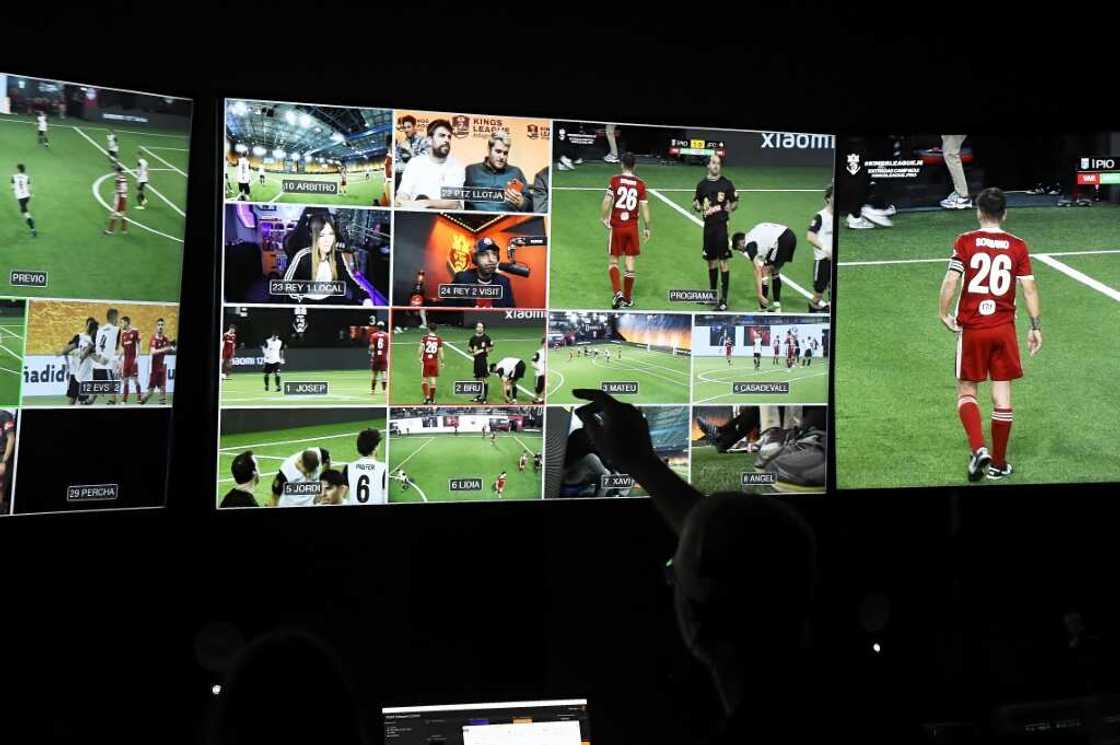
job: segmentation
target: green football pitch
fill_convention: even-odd
[[[693,400],[694,404],[776,405],[799,404],[828,404],[828,359],[814,358],[810,366],[803,366],[800,359],[792,368],[787,368],[784,355],[780,356],[778,365],[773,364],[773,356],[768,348],[761,358],[761,367],[755,370],[753,354],[732,357],[730,367],[725,357],[695,357],[693,364]],[[789,383],[789,393],[732,393],[732,384],[741,382],[754,383]]]
[[[708,266],[701,256],[702,220],[690,206],[697,184],[707,173],[703,166],[671,165],[639,165],[636,173],[646,181],[652,221],[652,239],[643,245],[636,263],[635,310],[690,310],[687,304],[668,302],[667,294],[670,289],[708,289]],[[554,172],[550,264],[550,306],[562,309],[609,308],[613,297],[607,267],[608,233],[600,221],[599,211],[605,189],[618,167],[603,163],[586,163],[573,172]],[[804,238],[813,215],[823,207],[823,193],[833,176],[829,167],[727,167],[723,172],[734,184],[740,196],[740,206],[731,216],[728,232],[747,231],[759,222],[776,222],[790,226],[799,241],[793,260],[783,268],[783,307],[793,312],[801,307],[812,292],[813,249]],[[731,259],[730,310],[757,310],[750,264],[736,253]]]
[[[113,405],[119,408],[147,408],[173,405],[174,393],[166,395],[166,404],[161,403],[161,395],[157,392],[143,405],[139,404],[134,387],[129,395],[128,401],[123,401],[123,393],[117,397],[117,404]],[[71,406],[70,399],[63,395],[23,396],[23,407],[64,407]],[[106,395],[98,395],[92,406],[98,408],[112,406],[107,403],[110,398]],[[89,408],[78,404],[74,407]],[[148,393],[146,388],[143,393]]]
[[[390,479],[389,502],[473,501],[498,499],[492,487],[497,476],[503,470],[507,472],[507,481],[502,499],[542,499],[542,474],[533,470],[531,454],[525,472],[518,471],[518,461],[523,450],[542,453],[542,437],[540,433],[499,433],[494,443],[479,433],[398,436],[390,438],[390,473],[402,467],[412,483],[406,490],[400,481]],[[483,491],[449,492],[448,480],[462,478],[482,478]]]
[[[379,383],[375,395],[371,393],[371,373],[369,369],[353,370],[293,371],[281,369],[281,384],[292,382],[328,382],[328,393],[324,395],[289,395],[276,391],[273,378],[269,376],[270,391],[265,391],[263,371],[232,373],[229,380],[221,380],[221,405],[228,407],[258,407],[281,406],[285,407],[342,406],[350,405],[357,406],[382,405],[386,404],[386,396]]]
[[[282,179],[292,179],[302,181],[318,181],[339,184],[338,174],[277,173],[265,172],[265,183],[261,184],[255,169],[250,184],[250,202],[369,206],[379,205],[383,193],[385,181],[381,172],[371,173],[368,181],[362,172],[349,174],[346,194],[325,194],[283,193],[282,188]],[[231,166],[225,194],[227,201],[235,201],[238,195],[235,169]]]
[[[839,488],[965,485],[968,445],[957,414],[954,369],[956,337],[935,318],[938,294],[955,235],[977,227],[973,211],[900,213],[892,230],[842,231],[839,246],[838,286],[842,295],[838,308],[835,371],[836,470]],[[991,483],[1046,483],[1120,480],[1120,460],[1116,459],[1111,427],[1120,412],[1115,383],[1116,355],[1110,352],[1110,333],[1120,312],[1120,206],[1104,205],[1087,209],[1046,207],[1011,208],[1005,228],[1028,241],[1040,294],[1043,346],[1035,358],[1027,355],[1023,300],[1017,328],[1025,377],[1012,385],[1014,418],[1007,455],[1016,472],[1010,479]],[[978,398],[989,448],[990,384],[981,384]]]
[[[19,404],[20,390],[22,376],[25,324],[23,317],[0,316],[0,406],[14,406]]]
[[[368,427],[378,428],[385,436],[385,416],[383,412],[361,421],[290,428],[278,431],[261,431],[220,435],[218,477],[216,493],[217,504],[235,484],[229,470],[234,458],[243,451],[252,450],[260,466],[261,477],[255,493],[258,503],[263,506],[272,502],[271,486],[273,478],[284,460],[307,447],[324,447],[331,453],[332,468],[340,469],[344,464],[358,459],[356,440],[359,432]],[[374,456],[379,460],[384,460],[386,446],[384,438]]]
[[[419,404],[423,402],[423,392],[421,386],[421,365],[419,361],[419,341],[426,331],[419,329],[407,329],[393,336],[391,360],[390,399],[393,404]],[[467,343],[474,330],[441,326],[437,332],[444,340],[444,363],[438,381],[436,401],[441,404],[471,404],[474,395],[454,395],[453,385],[455,381],[473,381],[473,358],[469,355]],[[494,351],[487,356],[492,364],[510,355],[526,362],[526,375],[518,384],[518,403],[531,403],[535,397],[535,376],[531,363],[532,356],[541,346],[540,340],[545,335],[543,327],[494,327],[488,330],[494,345]],[[501,380],[491,374],[488,403],[503,404]]]
[[[638,394],[614,394],[628,403],[688,404],[690,395],[689,382],[690,360],[688,355],[610,344],[598,345],[554,348],[548,351],[546,398],[550,404],[583,404],[584,400],[575,398],[572,391],[579,388],[600,389],[602,382],[638,382]],[[585,348],[600,351],[600,356],[589,358],[576,355],[569,361],[569,352],[578,353]],[[609,359],[601,352],[609,352]],[[621,360],[616,357],[621,349]]]
[[[742,473],[765,473],[765,469],[759,469],[754,466],[755,453],[720,453],[711,445],[694,443],[691,451],[692,477],[691,484],[705,495],[720,491],[745,491],[756,494],[795,493],[811,493],[824,491],[816,487],[806,487],[778,482],[772,485],[763,485],[747,487],[742,487]]]
[[[149,162],[148,208],[138,209],[135,177],[129,173],[128,232],[104,235],[113,196],[114,174],[105,149],[107,128],[87,125],[80,120],[50,120],[48,148],[38,144],[32,118],[0,114],[0,165],[5,176],[15,172],[16,163],[24,163],[31,180],[30,212],[36,223],[39,237],[33,237],[10,190],[0,206],[0,292],[17,296],[117,299],[178,302],[185,221],[189,134],[126,128],[117,129],[122,165],[133,170],[140,155]],[[47,288],[9,287],[11,270],[45,271],[48,275]]]

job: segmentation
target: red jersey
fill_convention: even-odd
[[[496,487],[499,491],[504,489],[506,483],[506,479],[499,477],[496,481]]]
[[[1005,231],[975,230],[957,236],[948,270],[962,273],[964,282],[956,312],[957,323],[963,328],[988,328],[1014,322],[1016,289],[1016,280],[1023,278],[1033,279],[1030,258],[1026,243],[1021,239]]]
[[[443,342],[442,338],[435,334],[431,333],[427,333],[421,340],[421,344],[423,349],[423,359],[426,361],[432,361],[438,359],[438,353],[442,346]]]
[[[233,355],[236,347],[237,335],[235,331],[228,331],[223,334],[223,350],[222,352],[223,358],[231,358]]]
[[[149,350],[151,354],[151,370],[164,370],[166,364],[165,360],[167,352],[171,349],[171,340],[166,336],[152,336],[149,342]]]
[[[370,353],[372,361],[381,361],[386,359],[388,354],[390,341],[388,333],[384,331],[374,331],[370,336]]]
[[[123,351],[123,358],[126,363],[134,361],[137,355],[140,338],[140,332],[136,329],[130,329],[122,333],[121,338],[121,344]]]
[[[646,194],[646,185],[642,179],[632,174],[618,174],[612,177],[607,191],[613,201],[613,205],[610,216],[610,223],[613,228],[621,228],[638,229],[638,205],[647,201]]]

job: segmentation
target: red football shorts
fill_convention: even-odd
[[[1004,381],[1017,379],[1023,376],[1015,327],[1012,322],[993,327],[965,329],[958,335],[956,359],[956,379],[978,382],[990,379],[994,381]]]
[[[125,359],[122,364],[122,373],[121,371],[122,378],[127,378],[136,377],[138,373],[137,359],[133,358],[132,360]]]
[[[121,195],[117,195],[115,202],[115,211],[119,213],[124,213],[127,209],[127,198]]]
[[[150,372],[148,386],[149,390],[157,387],[166,390],[166,368],[155,368],[153,367]]]
[[[423,364],[422,377],[439,377],[439,364],[438,359],[434,358],[432,359],[424,359]]]
[[[610,234],[609,252],[611,256],[636,256],[640,255],[640,244],[637,226],[630,228],[622,228],[612,227]]]
[[[725,356],[728,357],[732,356],[732,347],[729,347],[725,346]]]
[[[383,372],[387,371],[387,358],[381,357],[383,358],[371,358],[371,371],[376,372]]]

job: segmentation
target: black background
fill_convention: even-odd
[[[592,699],[596,743],[690,742],[709,729],[717,712],[704,672],[687,658],[677,638],[660,569],[674,542],[646,501],[424,506],[362,511],[246,511],[217,515],[213,509],[214,390],[217,338],[218,101],[224,94],[325,103],[501,112],[537,116],[812,131],[1055,131],[1114,127],[1115,72],[1104,53],[1116,21],[1093,7],[924,7],[921,17],[907,17],[900,6],[820,8],[802,1],[732,15],[725,4],[674,11],[650,6],[549,4],[530,16],[523,5],[395,6],[362,10],[309,1],[284,12],[255,4],[98,3],[82,9],[22,4],[0,27],[0,70],[196,97],[182,315],[196,332],[180,339],[171,484],[168,510],[0,519],[0,742],[190,742],[202,724],[215,678],[194,662],[193,635],[208,620],[229,619],[249,635],[289,622],[315,628],[339,650],[366,706],[585,695]],[[1117,621],[1112,489],[1102,486],[1027,488],[1010,486],[963,493],[933,489],[800,499],[819,534],[823,575],[815,636],[823,652],[885,716],[909,725],[946,718],[984,719],[998,702],[1080,693],[1062,650],[1061,612],[1075,605],[1106,639]],[[892,608],[877,658],[861,625],[861,601],[872,591],[887,593]],[[84,452],[58,443],[54,468],[78,471],[104,447],[130,447],[124,427]],[[906,468],[905,443],[899,443],[898,468]]]

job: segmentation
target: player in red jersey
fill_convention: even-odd
[[[612,305],[613,309],[633,306],[632,291],[635,278],[635,261],[640,252],[638,209],[643,223],[643,239],[648,242],[651,232],[650,208],[647,200],[645,182],[635,174],[635,156],[631,153],[625,153],[621,159],[621,173],[612,177],[601,204],[600,215],[602,223],[609,232],[609,249],[608,254],[609,274],[614,297]],[[625,257],[625,273],[620,283],[619,256]]]
[[[786,364],[787,368],[791,368],[795,365],[796,359],[796,345],[793,337],[791,333],[787,332],[786,341]]]
[[[369,348],[371,363],[371,395],[375,394],[378,380],[380,380],[383,392],[387,390],[388,358],[390,346],[390,339],[388,334],[385,330],[385,321],[377,321],[369,339]]]
[[[776,366],[780,364],[780,340],[775,334],[773,342],[773,352],[772,365]]]
[[[437,324],[429,323],[427,333],[421,338],[419,346],[419,358],[422,368],[422,388],[425,404],[435,404],[436,385],[441,366],[444,361],[443,340],[437,333]]]
[[[1011,402],[1011,381],[1023,376],[1015,325],[1016,280],[1021,284],[1030,322],[1027,338],[1028,351],[1033,357],[1042,346],[1039,296],[1026,242],[1001,228],[1008,208],[1005,195],[998,188],[987,188],[975,200],[980,229],[958,235],[940,292],[939,315],[943,324],[957,335],[956,366],[958,413],[968,438],[971,453],[967,473],[970,482],[985,477],[998,480],[1012,474],[1013,469],[1005,458],[1013,418]],[[976,395],[979,383],[990,378],[992,382],[991,452],[986,448]],[[963,285],[955,312],[949,310],[962,275]]]
[[[725,353],[725,357],[729,366],[732,366],[733,341],[731,337],[725,334],[723,338],[723,344]]]
[[[222,376],[224,380],[229,380],[233,364],[232,362],[237,342],[237,329],[234,324],[230,324],[228,330],[223,334],[221,355],[222,357]]]
[[[175,352],[174,341],[164,335],[165,323],[164,318],[157,319],[155,332],[149,342],[149,349],[151,358],[148,391],[138,402],[145,404],[157,388],[161,394],[160,404],[167,404],[167,383],[166,356]]]
[[[494,490],[497,494],[497,498],[502,498],[507,478],[507,471],[502,471],[498,476],[493,486]]]
[[[115,231],[114,224],[119,221],[122,234],[127,232],[127,222],[126,218],[128,183],[122,166],[118,164],[115,167],[114,207],[110,214],[109,221],[104,233],[111,236]]]
[[[123,382],[123,401],[127,403],[131,387],[129,381],[135,381],[137,401],[141,398],[142,392],[138,375],[138,353],[141,336],[139,330],[131,327],[131,321],[127,315],[121,318],[122,326],[121,339],[120,343],[123,351],[123,356],[121,372],[121,378]]]

